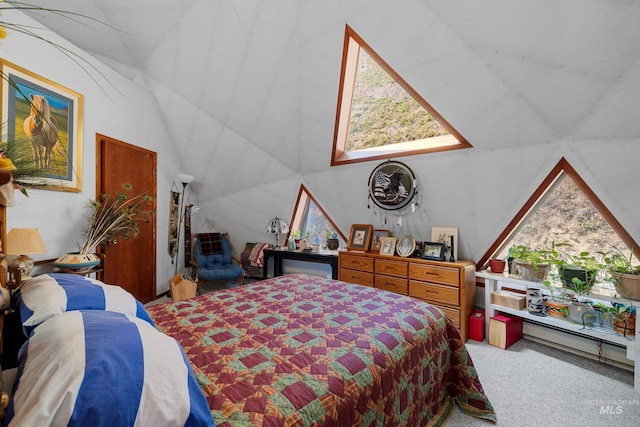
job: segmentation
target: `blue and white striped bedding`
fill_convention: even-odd
[[[32,334],[20,351],[18,374],[5,424],[11,426],[39,426],[58,425],[81,426],[214,426],[207,402],[197,383],[190,365],[180,345],[173,339],[155,329],[149,322],[121,313],[97,310],[78,311],[74,310],[51,317],[33,329]]]
[[[22,323],[25,335],[29,337],[34,328],[46,320],[68,311],[77,310],[103,310],[117,312],[138,317],[153,324],[143,305],[130,294],[119,286],[105,284],[95,279],[79,275],[59,273],[51,273],[37,276],[23,281],[12,297],[12,308],[20,313]]]

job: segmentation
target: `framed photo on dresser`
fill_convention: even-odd
[[[437,242],[424,242],[423,247],[421,258],[430,260],[443,261],[445,258],[445,254],[446,248],[445,244]]]
[[[392,256],[395,254],[396,240],[396,238],[392,237],[382,237],[381,240],[381,245],[379,254],[381,255]]]
[[[388,237],[392,236],[390,230],[376,229],[374,232],[373,239],[371,245],[371,251],[374,252],[378,252],[380,251],[381,243],[381,239],[384,237]]]
[[[363,251],[365,252],[368,251],[371,243],[373,232],[373,226],[369,224],[353,224],[351,228],[349,239],[347,247],[348,250]]]

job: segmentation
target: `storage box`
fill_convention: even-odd
[[[504,292],[494,291],[491,295],[491,303],[513,309],[520,310],[524,309],[526,305],[525,296],[516,295]]]
[[[468,337],[473,340],[482,342],[484,340],[485,322],[485,315],[483,310],[477,310],[472,313],[469,319],[469,332]]]
[[[509,347],[521,339],[523,328],[523,319],[519,317],[502,314],[497,314],[490,319],[489,332],[489,344],[493,345],[500,348],[505,349]]]

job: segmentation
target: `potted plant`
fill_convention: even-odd
[[[550,296],[546,299],[545,304],[547,314],[551,316],[563,318],[567,317],[568,313],[568,309],[569,303],[564,299],[564,295],[566,290],[553,285],[550,280],[546,280],[542,282],[547,288],[549,292]]]
[[[602,328],[607,329],[613,329],[613,327],[615,316],[615,308],[609,303],[599,302],[593,307],[597,314],[599,318],[598,322]]]
[[[311,249],[309,244],[310,236],[310,231],[307,231],[301,241],[299,245],[300,250],[309,250]]]
[[[596,320],[596,314],[591,304],[585,302],[584,296],[589,292],[591,285],[577,277],[572,278],[572,284],[570,287],[575,293],[569,305],[567,318],[573,322],[587,326],[593,325]]]
[[[635,334],[636,314],[633,309],[632,306],[618,303],[615,303],[610,311],[614,314],[613,326],[615,331],[626,336],[634,336]]]
[[[290,239],[294,239],[293,240],[295,243],[295,248],[293,249],[300,249],[300,236],[301,232],[299,229],[295,229],[291,231],[290,235]]]
[[[327,248],[330,250],[334,250],[338,249],[339,245],[339,241],[336,233],[329,230],[327,230],[325,234]]]
[[[585,283],[588,287],[587,291],[594,285],[598,271],[604,266],[596,258],[587,251],[581,251],[575,254],[564,248],[572,248],[573,246],[568,243],[557,243],[553,242],[550,252],[550,261],[557,269],[558,276],[565,287],[573,289],[575,283],[580,283],[583,287]],[[580,280],[577,282],[573,281],[574,277]]]
[[[610,252],[600,252],[603,260],[603,266],[606,277],[614,285],[617,292],[623,297],[635,300],[640,300],[640,265],[633,265],[633,247],[627,256],[619,249],[614,247]]]
[[[546,277],[548,270],[549,262],[551,258],[551,254],[549,250],[542,248],[533,249],[526,245],[514,245],[509,250],[509,256],[513,258],[516,266],[517,273],[521,278],[526,279],[542,280]]]

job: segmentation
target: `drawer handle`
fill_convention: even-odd
[[[432,290],[428,289],[424,291],[427,293],[438,294],[439,294],[439,291],[435,290]]]
[[[430,276],[440,277],[439,276],[439,274],[438,273],[430,272],[426,272],[425,275]]]

